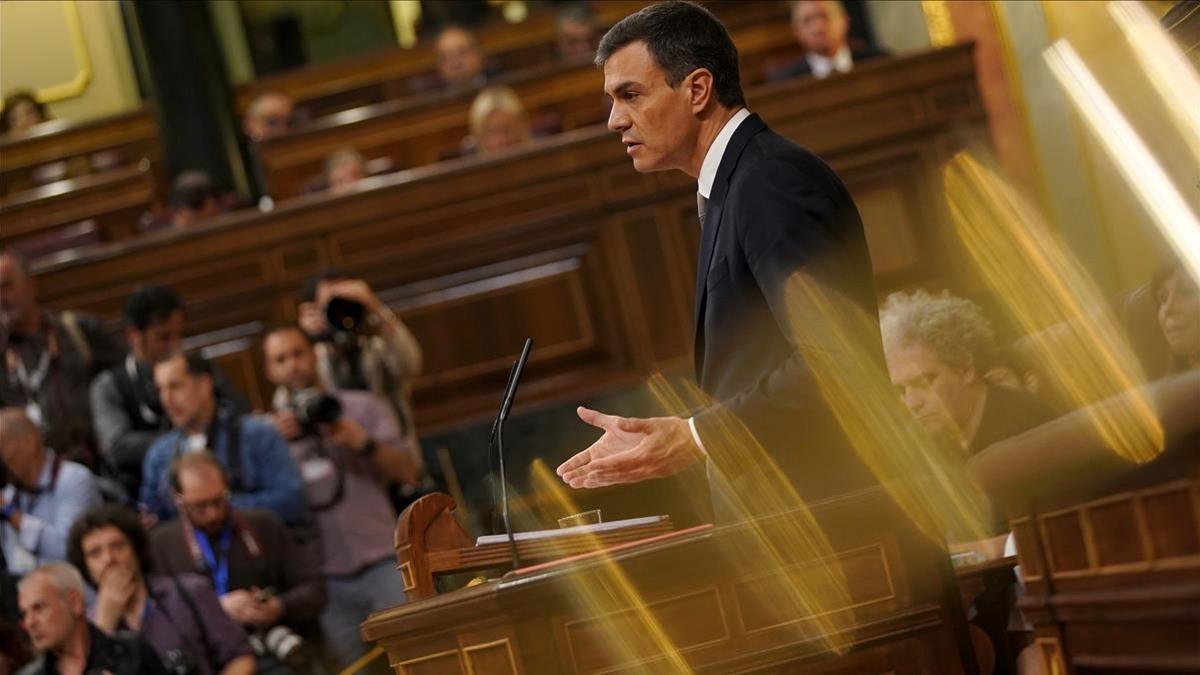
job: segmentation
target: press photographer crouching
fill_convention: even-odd
[[[303,636],[315,637],[317,618],[326,601],[326,592],[319,568],[317,545],[300,545],[278,517],[264,509],[236,509],[231,506],[229,486],[225,471],[211,454],[200,453],[181,456],[171,467],[170,480],[182,518],[155,528],[150,534],[150,551],[156,570],[171,575],[198,573],[210,578],[226,614],[248,631],[260,673],[313,673],[313,647]]]
[[[316,513],[322,547],[321,568],[326,577],[328,605],[319,619],[329,653],[340,670],[366,652],[359,634],[359,624],[372,612],[404,602],[402,579],[394,570],[393,531],[397,515],[384,487],[388,481],[410,486],[420,478],[420,464],[413,446],[403,439],[400,428],[388,404],[369,392],[322,388],[317,381],[317,356],[309,337],[298,326],[287,326],[268,331],[263,344],[268,380],[276,386],[271,421],[288,443],[293,460],[299,465],[310,506]]]

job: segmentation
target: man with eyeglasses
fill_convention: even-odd
[[[198,573],[211,579],[225,613],[248,630],[257,658],[259,672],[302,671],[308,659],[302,636],[316,636],[316,621],[327,600],[316,546],[300,546],[277,516],[260,508],[236,509],[230,504],[230,492],[224,469],[210,454],[202,453],[181,456],[171,467],[170,480],[181,518],[154,529],[150,534],[151,557],[158,571],[171,575]]]

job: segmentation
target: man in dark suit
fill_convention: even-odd
[[[736,491],[741,476],[751,470],[744,455],[729,447],[729,428],[747,429],[766,454],[763,463],[776,465],[805,501],[871,484],[827,405],[804,353],[820,353],[794,332],[795,306],[784,292],[799,281],[836,300],[836,312],[866,318],[866,356],[882,367],[872,273],[862,225],[850,195],[836,175],[820,159],[778,135],[746,109],[739,78],[737,52],[724,27],[707,10],[685,1],[654,4],[616,24],[601,41],[596,61],[604,67],[606,93],[614,99],[608,127],[619,132],[638,172],[678,169],[697,179],[701,245],[697,278],[695,357],[697,381],[715,403],[689,418],[624,418],[579,408],[581,419],[605,431],[601,439],[557,468],[562,479],[576,489],[635,482],[677,473],[705,456]]]
[[[835,0],[794,0],[791,4],[791,27],[798,44],[804,51],[803,56],[790,62],[768,66],[765,76],[767,81],[777,81],[810,75],[822,80],[835,73],[848,73],[857,63],[888,54],[859,40],[857,44],[848,37],[850,20],[843,5]]]

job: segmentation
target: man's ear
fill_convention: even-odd
[[[689,101],[694,112],[699,112],[705,109],[710,101],[715,97],[714,87],[715,83],[712,72],[705,68],[699,68],[688,75],[684,83],[688,88]]]

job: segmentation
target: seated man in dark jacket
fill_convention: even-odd
[[[796,0],[791,3],[791,26],[798,43],[804,50],[804,56],[789,63],[769,68],[765,78],[770,82],[810,75],[818,79],[823,79],[835,73],[849,73],[857,63],[887,54],[883,51],[866,45],[854,45],[848,40],[849,20],[843,5],[835,0]]]
[[[87,620],[83,577],[71,564],[59,562],[41,567],[27,575],[20,583],[19,589],[21,611],[33,645],[40,653],[39,657],[19,671],[18,675],[56,675],[69,672],[90,673],[110,673],[114,675],[164,675],[168,672],[151,646],[135,634],[129,633],[109,635],[99,630]]]
[[[172,466],[170,480],[182,518],[153,529],[150,538],[151,554],[156,570],[169,575],[197,573],[211,578],[225,613],[248,630],[259,664],[259,672],[282,670],[302,671],[310,657],[299,634],[316,634],[316,621],[327,600],[316,542],[302,548],[276,515],[261,509],[233,509],[230,504],[228,482],[222,467],[210,454],[200,453],[181,456]]]

